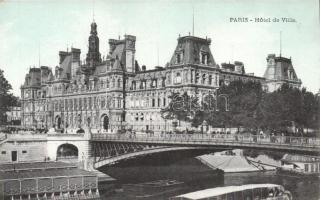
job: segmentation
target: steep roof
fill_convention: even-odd
[[[279,56],[280,57],[276,57],[275,54],[269,54],[267,58],[267,63],[268,61],[266,72],[265,70],[264,77],[268,80],[288,81],[295,81],[300,82],[300,81],[297,76],[293,66],[292,63],[291,59]]]
[[[71,68],[72,58],[71,54],[70,54],[66,56],[60,65],[61,70],[62,68],[62,73],[60,78],[63,79],[67,79],[69,78],[67,74],[71,74]]]
[[[182,37],[178,38],[178,43],[175,50],[174,54],[171,59],[170,64],[171,65],[175,65],[177,62],[176,53],[182,52],[183,54],[182,60],[181,63],[188,64],[201,64],[200,61],[201,60],[200,55],[201,52],[205,53],[208,55],[208,59],[207,64],[208,65],[212,67],[216,67],[216,63],[213,57],[210,49],[211,39],[205,39],[197,37],[191,36],[184,36],[186,37]]]

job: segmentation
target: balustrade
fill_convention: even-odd
[[[214,143],[223,144],[237,144],[242,145],[249,144],[282,146],[286,146],[309,147],[320,148],[320,138],[293,137],[287,136],[273,136],[251,135],[239,135],[217,134],[213,135],[205,134],[170,134],[152,135],[144,134],[146,135],[129,133],[130,134],[93,134],[91,139],[99,141],[104,140],[112,141],[135,142],[173,143],[193,143],[197,144],[199,143],[216,144]]]

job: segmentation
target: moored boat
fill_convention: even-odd
[[[299,177],[313,177],[315,178],[320,177],[320,158],[318,157],[295,155],[286,154],[281,160],[281,167],[277,168],[277,173],[280,175],[292,176]]]
[[[283,186],[274,184],[248,184],[250,185],[234,186],[229,186],[213,188],[198,191],[180,195],[179,196],[171,197],[170,200],[209,200],[207,199],[214,200],[292,200],[292,196],[290,192],[285,190]]]

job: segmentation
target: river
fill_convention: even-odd
[[[118,177],[118,180],[111,184],[100,184],[100,193],[103,199],[123,200],[134,199],[155,199],[153,200],[167,199],[172,196],[204,189],[223,186],[250,184],[263,183],[272,183],[282,185],[292,193],[294,200],[320,200],[320,193],[319,189],[320,179],[312,179],[283,176],[278,176],[275,171],[240,173],[222,173],[216,170],[213,170],[204,165],[195,158],[188,158],[171,164],[169,163],[160,163],[150,164],[150,162],[141,162],[129,163],[116,167],[110,167],[102,169],[101,171]],[[163,180],[168,179],[184,182],[183,183],[157,192],[153,192],[146,188],[136,188],[134,184],[144,183],[150,181]],[[145,198],[134,198],[134,197],[142,194],[146,194],[151,195]]]

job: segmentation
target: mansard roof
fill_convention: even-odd
[[[71,74],[71,69],[72,57],[70,53],[69,56],[68,54],[60,65],[61,70],[62,68],[62,73],[60,77],[62,79],[66,79],[70,78],[68,76],[68,74]]]
[[[171,59],[170,64],[171,65],[176,65],[177,63],[176,53],[182,52],[183,53],[182,62],[180,63],[189,64],[201,64],[200,61],[200,53],[204,53],[208,55],[208,60],[207,65],[213,67],[217,67],[215,61],[213,57],[210,49],[211,39],[207,38],[206,39],[193,36],[185,36],[183,37],[179,37],[178,39],[178,43],[175,50],[174,54]]]
[[[293,66],[292,63],[291,59],[283,57],[281,55],[278,57],[274,54],[269,54],[267,58],[267,63],[268,61],[266,72],[265,70],[264,76],[267,80],[271,80],[288,81],[292,81],[301,82],[301,81],[297,76]]]

